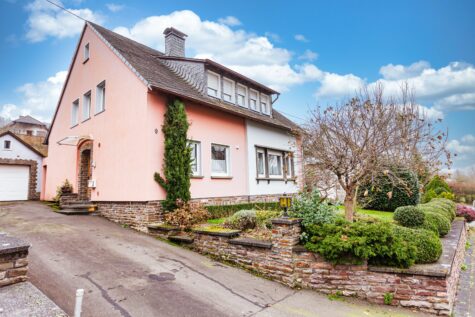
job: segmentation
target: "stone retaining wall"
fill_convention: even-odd
[[[464,221],[455,221],[447,239],[443,239],[444,252],[438,263],[426,265],[415,265],[408,269],[400,269],[384,267],[373,267],[366,265],[333,265],[327,262],[320,256],[298,245],[301,226],[298,220],[285,218],[273,220],[272,239],[267,244],[255,240],[254,244],[251,239],[236,239],[236,235],[217,232],[196,232],[192,246],[198,252],[215,256],[221,259],[235,263],[292,287],[299,286],[328,294],[338,292],[345,296],[356,296],[375,303],[384,303],[384,294],[391,294],[393,298],[391,305],[407,307],[434,314],[449,316],[452,312],[458,279],[465,249],[466,230]]]
[[[27,258],[29,245],[23,241],[15,238],[9,237],[4,234],[0,234],[0,287],[22,282],[27,280],[28,262]]]

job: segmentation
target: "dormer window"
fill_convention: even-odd
[[[218,74],[208,71],[207,76],[207,91],[209,96],[217,98],[220,98],[220,77]]]
[[[227,78],[223,78],[223,94],[222,99],[227,102],[234,103],[234,94],[235,96],[234,87],[234,81],[231,80]]]
[[[269,114],[270,112],[270,107],[269,96],[267,95],[261,94],[260,97],[260,104],[261,112],[265,114]]]
[[[258,91],[254,90],[255,89],[250,89],[249,96],[249,107],[250,109],[255,111],[259,111],[258,106],[259,108],[258,101]]]
[[[243,107],[247,107],[247,87],[240,84],[237,84],[237,103],[238,105]]]
[[[89,59],[90,55],[89,43],[87,43],[84,47],[84,62],[85,62]]]

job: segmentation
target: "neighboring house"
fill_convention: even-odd
[[[8,201],[34,199],[38,199],[43,179],[42,170],[42,163],[43,159],[46,155],[43,145],[37,144],[33,145],[26,140],[10,131],[0,133],[0,201]]]
[[[78,43],[47,139],[49,154],[43,165],[46,178],[42,199],[53,199],[58,186],[67,179],[73,184],[79,200],[94,201],[103,215],[116,220],[142,217],[140,221],[151,221],[160,214],[160,206],[157,202],[165,198],[166,193],[153,179],[154,172],[162,170],[164,151],[164,138],[161,130],[168,98],[178,97],[184,102],[190,126],[189,137],[193,151],[193,176],[191,182],[191,198],[209,204],[236,203],[254,201],[275,200],[278,195],[297,192],[301,183],[301,152],[297,126],[274,109],[272,103],[279,96],[276,91],[208,59],[185,58],[185,34],[171,27],[165,30],[165,54],[133,41],[93,23],[87,22]]]
[[[26,116],[20,116],[19,118],[0,128],[0,131],[4,131],[8,130],[18,135],[25,135],[42,137],[44,138],[48,132],[48,128],[46,124],[28,115]]]

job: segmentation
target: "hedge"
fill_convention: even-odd
[[[263,202],[261,203],[249,203],[226,205],[215,205],[205,206],[212,218],[219,218],[228,217],[232,215],[236,212],[242,210],[249,210],[253,209],[260,210],[280,210],[279,202]]]
[[[444,237],[450,230],[451,228],[451,224],[447,218],[443,215],[439,213],[429,212],[425,212],[425,220],[423,226],[422,224],[422,228],[433,231],[439,234],[440,237]]]
[[[395,234],[402,238],[402,239],[408,243],[414,244],[417,249],[415,263],[419,264],[430,263],[436,262],[442,254],[442,244],[437,234],[431,231],[423,229],[417,229],[407,228],[399,226],[394,226],[394,230]]]
[[[402,226],[407,227],[418,227],[422,226],[425,220],[425,215],[423,211],[419,208],[415,206],[404,206],[398,207],[395,211],[394,216],[394,220],[401,224]]]

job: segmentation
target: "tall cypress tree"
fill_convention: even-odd
[[[163,177],[158,173],[154,174],[155,181],[167,192],[166,199],[161,203],[165,210],[171,211],[176,208],[176,200],[179,199],[185,202],[189,201],[191,197],[190,192],[190,177],[192,173],[191,164],[191,149],[188,144],[187,133],[189,126],[184,104],[178,99],[169,99],[162,131],[164,135],[165,143],[165,148],[163,168],[164,175]]]

